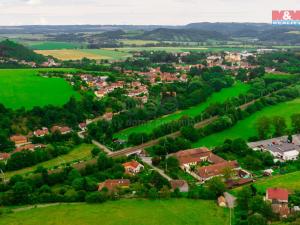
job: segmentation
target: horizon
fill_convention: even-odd
[[[254,0],[250,2],[242,2],[238,0],[212,0],[208,1],[204,0],[166,0],[162,1],[156,0],[146,0],[142,2],[137,0],[129,0],[125,3],[120,0],[112,0],[108,2],[101,0],[67,0],[63,1],[53,0],[0,0],[0,25],[7,26],[40,25],[97,25],[101,24],[130,25],[150,25],[150,24],[174,26],[184,25],[189,23],[202,22],[226,22],[249,23],[271,23],[271,14],[272,10],[296,10],[300,8],[299,0],[287,0],[284,2],[276,2],[269,0]]]

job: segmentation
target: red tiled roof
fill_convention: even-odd
[[[5,160],[9,158],[10,157],[10,153],[0,153],[0,160]]]
[[[231,168],[233,169],[239,167],[237,161],[226,161],[224,162],[218,163],[213,165],[207,166],[202,167],[198,168],[197,173],[200,177],[205,179],[216,176],[221,175],[224,169],[227,168]]]
[[[41,129],[34,131],[34,135],[36,136],[40,136],[47,135],[49,132],[47,128],[42,128],[44,129]]]
[[[177,158],[180,164],[181,165],[191,163],[197,162],[196,163],[200,162],[202,157],[209,157],[210,154],[212,154],[210,150],[204,147],[202,148],[198,148],[186,150],[183,150],[173,154],[171,155]]]
[[[130,167],[136,169],[140,164],[141,166],[141,164],[134,160],[132,160],[132,161],[121,164],[125,167],[124,168]]]
[[[13,135],[15,136],[11,136],[10,139],[12,142],[27,142],[27,137],[20,135]]]
[[[289,195],[288,190],[279,188],[268,188],[267,191],[267,197],[270,201],[271,200],[288,201],[288,197]]]
[[[104,182],[100,183],[98,187],[98,191],[100,191],[105,187],[110,191],[112,191],[116,189],[118,187],[129,187],[130,183],[130,180],[128,179],[117,179],[113,180],[109,179]]]

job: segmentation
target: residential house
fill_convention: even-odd
[[[105,89],[102,89],[102,90],[95,91],[94,93],[98,98],[102,98],[109,92]]]
[[[45,148],[46,146],[42,144],[28,144],[21,146],[17,148],[12,152],[14,153],[24,151],[26,150],[33,151],[38,148]]]
[[[129,174],[136,174],[140,172],[144,169],[144,166],[138,162],[134,160],[133,160],[129,162],[127,162],[122,164],[125,169],[125,172]]]
[[[180,192],[187,192],[189,191],[189,187],[187,182],[184,180],[172,180],[170,181],[171,187],[173,191],[178,188]]]
[[[10,159],[10,153],[0,153],[0,161],[6,161],[9,157]]]
[[[99,183],[98,187],[98,191],[100,191],[104,189],[102,188],[107,188],[109,192],[117,191],[120,187],[122,189],[126,188],[129,188],[130,184],[130,180],[128,179],[109,179],[101,183]]]
[[[14,135],[10,137],[10,140],[15,143],[16,146],[24,145],[24,144],[28,143],[28,140],[26,136],[18,135]]]
[[[289,194],[288,190],[279,188],[268,188],[266,192],[265,200],[271,202],[271,204],[273,212],[278,214],[282,217],[286,217],[290,214],[290,210],[288,206],[288,202]]]
[[[51,129],[51,131],[52,133],[57,132],[61,133],[63,135],[70,133],[72,131],[71,128],[70,128],[66,126],[62,127],[58,126],[53,126]]]
[[[33,132],[34,136],[39,137],[44,137],[44,136],[49,134],[49,132],[48,128],[44,127],[41,129],[39,129],[35,131],[34,130],[34,134]]]
[[[78,126],[82,131],[86,131],[87,129],[87,124],[84,122],[80,123]]]

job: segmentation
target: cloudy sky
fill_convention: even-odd
[[[271,22],[271,12],[273,9],[290,10],[300,10],[300,0],[0,0],[0,25],[4,25],[51,24],[55,25],[60,24],[151,24],[177,25],[196,22]]]

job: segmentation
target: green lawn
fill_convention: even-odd
[[[17,109],[23,107],[27,109],[31,109],[35,106],[43,106],[52,104],[57,106],[65,104],[69,100],[71,96],[80,97],[79,93],[75,92],[71,86],[64,79],[60,78],[45,78],[38,76],[38,69],[4,69],[0,71],[0,103],[4,104],[5,106],[13,109]]]
[[[49,50],[66,49],[74,49],[79,48],[83,45],[79,43],[65,42],[47,41],[29,41],[27,42],[23,42],[23,44],[24,44],[30,48],[34,50]]]
[[[265,178],[256,182],[254,186],[255,186],[260,193],[264,193],[268,187],[269,188],[272,187],[285,188],[291,191],[298,190],[300,190],[300,171],[296,171],[298,172],[289,173],[284,175],[277,175],[273,177],[271,177]]]
[[[50,169],[65,163],[70,163],[76,160],[83,160],[91,157],[91,150],[92,150],[94,146],[89,144],[83,144],[73,149],[72,151],[65,155],[60,156],[51,160],[43,162],[31,167],[29,167],[19,170],[5,173],[6,178],[9,178],[15,175],[20,174],[27,174],[32,172],[36,170],[38,166],[42,166],[45,168]]]
[[[234,126],[228,129],[218,133],[213,134],[201,139],[197,142],[193,144],[193,147],[198,147],[202,146],[213,147],[221,144],[227,139],[243,138],[247,140],[248,138],[253,136],[257,136],[257,132],[255,126],[257,119],[263,116],[269,116],[267,117],[278,116],[283,116],[287,121],[290,127],[290,116],[295,113],[300,113],[300,98],[294,100],[287,102],[281,103],[277,105],[267,107],[262,110],[255,113],[245,119],[240,121]]]
[[[201,114],[210,104],[218,102],[223,102],[228,99],[239,95],[240,94],[245,93],[249,90],[249,86],[246,84],[238,82],[232,87],[223,89],[219,92],[217,92],[213,94],[203,103],[197,105],[188,109],[171,114],[154,120],[148,122],[139,126],[133,127],[123,130],[113,136],[116,138],[119,138],[125,140],[126,140],[131,133],[136,132],[145,132],[149,133],[155,128],[165,123],[171,122],[171,121],[180,119],[182,116],[187,115],[191,117],[194,117]]]
[[[126,200],[112,201],[101,204],[73,204],[52,206],[41,208],[36,208],[24,211],[17,212],[0,216],[0,225],[36,225],[40,224],[47,225],[100,225],[187,225],[225,225],[229,224],[229,212],[225,209],[217,206],[215,202],[211,201],[180,199],[176,200],[159,200],[155,201],[147,200]]]

